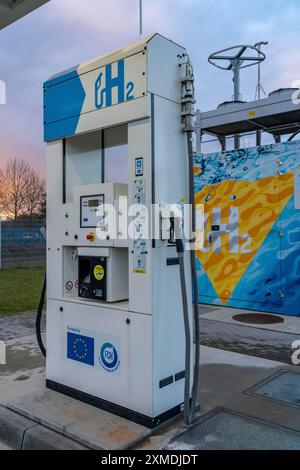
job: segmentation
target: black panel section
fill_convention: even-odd
[[[107,258],[101,257],[83,257],[78,257],[78,281],[79,279],[78,288],[78,296],[83,298],[94,299],[105,301],[107,300]]]
[[[62,198],[63,204],[66,204],[66,139],[63,139],[62,145],[63,145],[62,165],[62,180],[63,178],[62,185]]]
[[[52,390],[88,404],[119,416],[151,429],[152,429],[158,426],[162,423],[182,413],[181,408],[181,404],[168,411],[154,418],[149,417],[112,403],[66,386],[47,379],[46,382],[46,387]]]
[[[177,382],[184,379],[185,377],[185,372],[184,370],[180,372],[175,375],[175,382]]]
[[[263,130],[271,133],[275,135],[283,135],[290,134],[299,130],[300,112],[295,106],[295,109],[284,113],[268,115],[252,119],[246,119],[236,122],[229,122],[220,125],[209,127],[204,127],[202,131],[221,136],[228,136],[234,134],[250,133],[254,131]],[[246,114],[249,110],[245,110]]]
[[[161,389],[170,385],[174,382],[174,380],[173,376],[169,376],[169,377],[162,379],[159,383],[159,385],[160,389]]]
[[[105,135],[104,130],[101,130],[101,182],[104,183],[105,183],[105,143],[104,138],[105,140]]]
[[[175,258],[168,258],[167,261],[167,266],[175,266],[179,265],[179,260],[176,256]]]

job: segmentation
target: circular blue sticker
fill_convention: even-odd
[[[113,344],[107,342],[102,345],[99,351],[99,355],[98,357],[101,364],[104,369],[110,372],[115,372],[118,368],[120,363],[117,350]]]

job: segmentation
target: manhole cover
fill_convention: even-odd
[[[234,320],[242,323],[255,324],[266,325],[279,324],[284,322],[284,318],[275,315],[263,314],[258,314],[252,313],[254,314],[239,314],[234,316],[233,318]]]
[[[278,373],[276,373],[270,377],[256,385],[245,393],[252,396],[257,396],[265,398],[299,408],[300,408],[300,396],[299,392],[300,380],[300,374],[292,372],[285,371],[281,371]]]
[[[228,410],[223,410],[213,413],[193,428],[189,429],[172,441],[166,448],[168,450],[183,450],[185,451],[204,450],[299,450],[300,446],[300,433],[296,431],[283,427],[278,426]]]

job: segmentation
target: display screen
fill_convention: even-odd
[[[104,216],[104,209],[105,195],[103,194],[99,195],[81,196],[80,201],[81,199],[81,219],[80,228],[93,228],[97,227],[102,220]]]
[[[88,203],[88,207],[90,208],[94,208],[99,206],[99,199],[95,199],[93,200],[89,200]]]

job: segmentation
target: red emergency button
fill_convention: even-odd
[[[96,237],[95,233],[92,232],[90,233],[86,236],[86,239],[89,241],[93,241],[91,242],[95,241]]]

